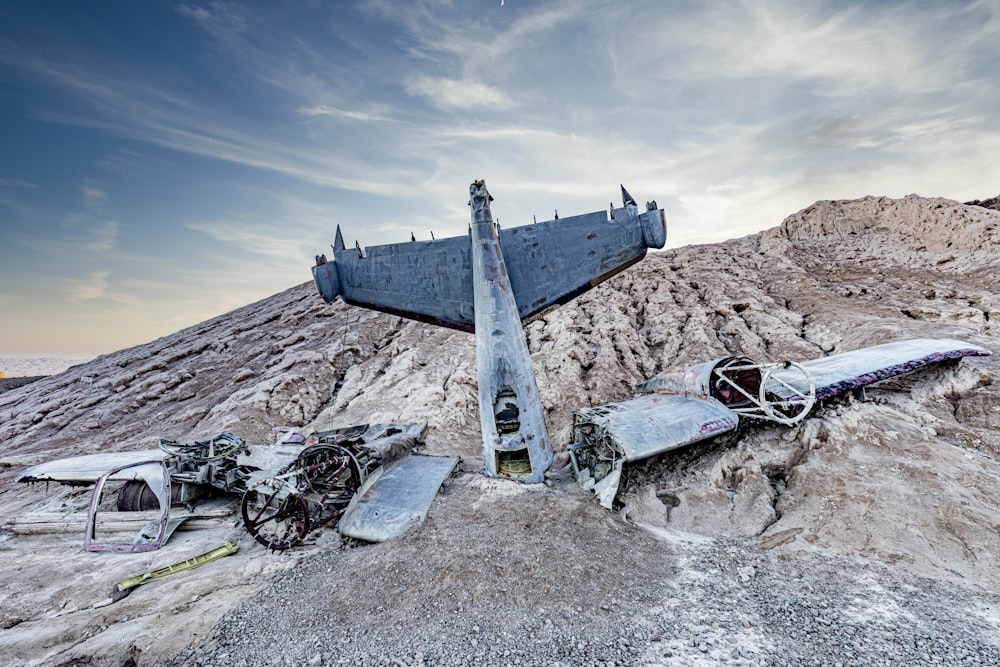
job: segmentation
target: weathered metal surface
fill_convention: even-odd
[[[473,286],[475,305],[478,394],[485,471],[489,475],[515,478],[528,483],[541,483],[553,457],[530,356],[489,203],[490,197],[483,181],[476,181],[470,188],[470,205],[472,209],[471,235],[473,248]]]
[[[347,303],[460,330],[476,332],[480,414],[485,473],[491,476],[504,476],[531,483],[541,482],[553,457],[522,326],[523,322],[575,297],[645,257],[648,247],[662,248],[667,234],[664,213],[651,201],[641,215],[633,198],[622,188],[623,206],[608,214],[602,211],[499,231],[493,219],[485,183],[477,180],[470,187],[471,222],[469,236],[353,249],[346,249],[339,226],[333,247],[334,261],[320,254],[312,271],[317,288],[327,302],[339,296]]]
[[[918,339],[887,344],[799,363],[786,361],[760,365],[745,357],[724,357],[676,371],[668,371],[637,385],[637,391],[650,392],[618,403],[578,410],[574,414],[574,442],[569,449],[579,484],[596,492],[602,505],[611,509],[617,491],[623,464],[706,439],[735,428],[740,415],[792,425],[804,419],[816,402],[937,363],[969,356],[989,355],[991,351],[955,339]]]
[[[581,409],[574,412],[574,444],[581,444],[595,436],[603,440],[626,461],[635,461],[736,429],[738,417],[715,399],[700,399],[675,395],[648,394],[616,403]]]
[[[158,449],[115,453],[102,453],[66,458],[47,462],[28,468],[15,477],[15,482],[53,481],[64,483],[92,484],[108,471],[144,461],[161,460],[168,455]],[[122,475],[138,475],[135,470],[126,468],[122,471]],[[132,480],[140,478],[133,476]]]
[[[817,400],[822,400],[853,391],[883,380],[915,371],[937,363],[969,356],[986,356],[992,354],[987,349],[958,340],[946,339],[913,339],[880,345],[803,362],[800,363],[814,379]],[[801,390],[802,379],[790,371],[780,371],[774,375],[784,380],[793,388]]]
[[[342,535],[370,542],[382,542],[399,536],[407,530],[423,521],[441,485],[452,473],[459,462],[458,458],[418,455],[413,455],[382,469],[370,477],[358,492],[340,520],[339,528]]]
[[[113,596],[113,601],[119,601],[128,595],[134,588],[169,575],[191,570],[237,552],[239,547],[235,541],[228,541],[222,545],[204,553],[181,562],[146,572],[120,581],[116,586],[116,590]]]
[[[616,494],[622,466],[626,462],[639,460],[734,430],[738,424],[738,416],[715,399],[653,393],[639,396],[621,402],[581,409],[574,412],[574,442],[569,449],[577,480],[583,487],[594,490],[603,506],[610,508]]]
[[[468,236],[367,247],[362,254],[353,249],[345,248],[339,226],[334,246],[335,260],[313,267],[314,278],[324,299],[331,301],[338,295],[347,303],[430,323],[468,331],[474,326],[474,311],[472,295],[472,249]],[[339,292],[332,292],[334,286],[339,286]],[[334,274],[336,279],[324,280]]]
[[[789,361],[760,364],[745,356],[719,358],[683,369],[666,371],[636,386],[638,393],[652,392],[715,399],[739,415],[791,425],[803,420],[814,405],[816,398],[812,380],[808,372],[799,364]],[[791,378],[796,378],[795,387],[788,383]]]
[[[298,544],[312,530],[337,520],[366,479],[391,463],[405,461],[412,449],[422,443],[429,426],[422,424],[365,424],[314,433],[302,444],[285,444],[248,447],[240,437],[225,433],[209,440],[186,443],[162,439],[160,450],[72,457],[30,468],[19,475],[17,481],[54,481],[85,484],[96,482],[85,529],[85,548],[94,551],[150,551],[165,543],[174,529],[191,516],[169,518],[170,502],[196,496],[176,492],[188,489],[214,489],[243,495],[241,506],[245,527],[259,542],[273,549],[288,549]],[[160,518],[148,521],[131,542],[107,539],[100,528],[112,526],[106,533],[120,532],[121,523],[140,514],[132,509],[157,509]],[[105,498],[108,481],[125,481],[125,485],[117,491],[117,503]]]
[[[89,551],[142,552],[155,550],[164,544],[172,533],[186,518],[170,520],[169,516],[170,498],[170,479],[163,460],[149,460],[124,465],[107,471],[97,480],[90,505],[84,539],[84,548]],[[117,518],[121,516],[121,512],[112,512],[102,509],[104,490],[108,482],[114,480],[135,480],[142,479],[155,494],[159,504],[160,518],[149,521],[130,542],[114,541],[100,531],[100,524],[106,514],[114,514]]]
[[[245,528],[259,543],[273,550],[284,550],[299,545],[309,531],[338,519],[363,481],[361,469],[349,450],[339,445],[317,444],[308,447],[293,461],[272,476],[249,487],[242,497],[241,510]]]
[[[631,197],[622,189],[628,204],[612,211],[613,218],[601,211],[499,230],[499,243],[520,319],[529,319],[549,308],[571,300],[643,258],[648,248],[664,247],[666,228],[663,211],[656,208],[640,213]],[[331,261],[321,254],[312,270],[317,289],[327,302],[339,296],[347,303],[430,323],[471,332],[475,327],[472,262],[475,250],[470,233],[466,236],[365,247],[362,252],[345,247],[339,226],[333,247],[335,256]]]

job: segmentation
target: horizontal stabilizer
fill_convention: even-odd
[[[633,201],[624,208],[612,210],[612,219],[603,211],[501,230],[498,238],[521,320],[529,320],[547,309],[569,301],[642,259],[649,247],[662,247],[665,241],[665,224],[662,210],[651,210],[639,214]],[[347,303],[454,329],[474,332],[475,324],[471,235],[366,247],[363,252],[345,248],[338,229],[334,261],[328,262],[321,256],[313,271],[318,290],[328,302],[339,296]]]

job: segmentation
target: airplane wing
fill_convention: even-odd
[[[638,396],[621,402],[580,409],[574,412],[574,441],[569,450],[578,482],[585,488],[592,488],[603,506],[610,509],[617,491],[623,463],[646,458],[734,430],[738,424],[738,415],[715,399],[653,393]]]
[[[501,230],[499,237],[504,259],[521,320],[529,319],[554,306],[565,303],[642,259],[649,247],[662,247],[665,241],[665,224],[662,210],[654,209],[638,214],[634,201],[627,207],[613,210],[613,217],[602,211]],[[473,332],[475,327],[471,236],[366,247],[364,251],[346,248],[338,226],[332,262],[320,255],[312,271],[319,292],[327,302],[339,296],[347,303],[455,329]]]
[[[967,356],[986,356],[992,354],[987,349],[958,340],[946,339],[914,339],[880,345],[803,362],[799,364],[808,371],[814,380],[816,400],[823,400],[849,392],[886,379],[919,370],[934,364]],[[773,376],[802,391],[802,375],[791,371],[776,371]]]
[[[366,247],[363,253],[355,249],[345,249],[339,225],[334,246],[335,260],[316,265],[313,269],[314,278],[323,298],[329,302],[339,295],[346,303],[451,328],[469,331],[474,329],[471,239],[467,236]]]

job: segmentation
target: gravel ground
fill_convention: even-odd
[[[639,528],[602,509],[570,485],[523,487],[465,474],[449,483],[422,527],[392,543],[368,546],[339,545],[308,558],[224,616],[205,645],[180,653],[170,665],[699,665],[1000,665],[1000,599],[948,575],[940,579],[924,578],[897,566],[814,551],[762,550],[760,541],[707,539]]]

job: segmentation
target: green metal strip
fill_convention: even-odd
[[[119,593],[124,592],[153,580],[158,579],[179,572],[190,570],[236,552],[239,546],[232,540],[212,550],[179,563],[178,563],[122,580],[116,585]]]

